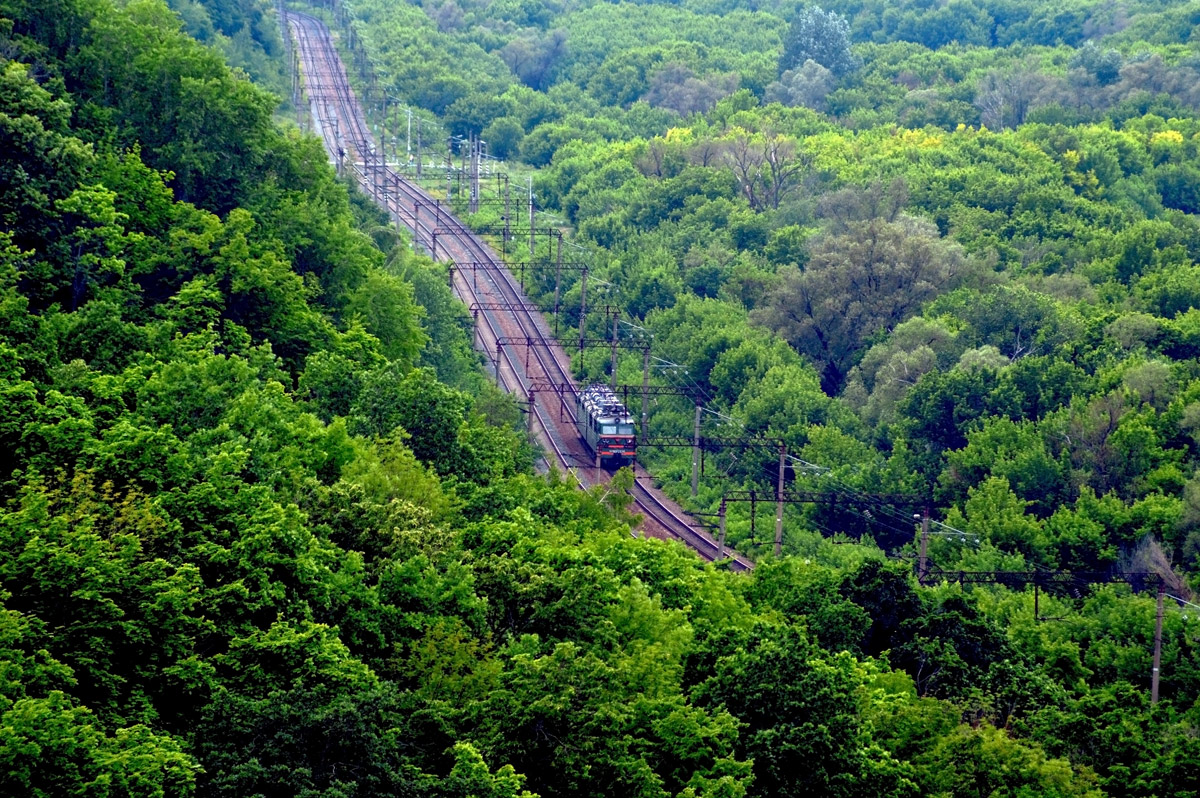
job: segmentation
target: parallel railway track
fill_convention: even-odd
[[[573,398],[577,389],[564,351],[557,345],[543,316],[532,309],[516,280],[488,245],[430,195],[389,167],[377,153],[374,140],[335,48],[328,28],[317,18],[297,12],[286,12],[287,23],[297,44],[311,114],[317,131],[332,159],[349,164],[360,187],[412,233],[415,241],[439,260],[483,265],[468,274],[453,269],[453,289],[474,312],[477,343],[485,352],[498,352],[494,373],[501,388],[529,400],[530,427],[546,449],[548,461],[572,475],[583,488],[607,481],[607,473],[592,467],[590,455],[576,433]],[[638,468],[633,497],[648,533],[681,540],[708,561],[718,558],[718,544],[682,511],[650,485],[649,475]],[[734,570],[752,569],[752,561],[725,549],[722,556],[731,558]],[[570,385],[562,395],[537,393],[537,384]]]

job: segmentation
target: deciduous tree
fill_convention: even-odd
[[[825,11],[819,6],[809,6],[799,11],[791,22],[784,41],[784,47],[780,62],[779,73],[799,67],[810,59],[838,76],[857,68],[857,61],[850,51],[849,26],[845,18],[833,11]]]
[[[923,303],[972,276],[972,264],[959,247],[941,239],[932,223],[904,215],[892,223],[881,219],[852,223],[844,234],[826,234],[813,243],[810,258],[804,269],[784,269],[782,282],[766,306],[752,315],[759,323],[779,333],[799,351],[811,358],[821,368],[823,385],[831,394],[840,391],[848,371],[860,356],[868,338],[889,332],[919,309]]]

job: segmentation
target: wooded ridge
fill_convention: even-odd
[[[318,142],[295,128],[287,62],[273,9],[245,0],[0,0],[0,793],[13,795],[290,796],[638,796],[1193,795],[1198,785],[1200,672],[1187,601],[1200,553],[1200,422],[1196,10],[1193,4],[889,4],[513,2],[340,3],[316,9],[367,62],[390,107],[370,111],[398,154],[409,112],[424,120],[422,150],[438,164],[449,136],[482,136],[516,182],[531,177],[542,225],[560,230],[608,304],[652,343],[657,384],[704,398],[703,434],[786,441],[788,491],[845,495],[847,502],[787,505],[782,557],[771,556],[769,511],[745,501],[728,504],[729,541],[761,558],[753,574],[731,574],[674,545],[631,538],[627,496],[534,474],[518,406],[488,383],[446,274],[334,172]],[[934,572],[1154,572],[1167,580],[1159,703],[1149,701],[1155,592],[1048,577],[1027,587],[917,582],[914,511],[851,501],[876,493],[929,497]],[[645,446],[638,455],[698,513],[715,513],[724,496],[772,494],[776,451],[713,447],[693,500],[687,449]],[[649,411],[653,435],[689,436],[695,405],[663,388]],[[565,271],[561,288],[565,336],[578,337],[580,271]],[[580,378],[608,380],[609,352],[585,348],[573,364]],[[545,239],[506,241],[513,262],[549,261]],[[542,305],[555,289],[547,271],[530,271],[526,290]],[[618,384],[640,383],[641,355],[618,358]],[[499,229],[502,204],[482,202],[473,223]],[[582,336],[605,338],[611,318],[585,316]]]

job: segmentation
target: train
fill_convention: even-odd
[[[576,394],[576,421],[579,433],[594,455],[596,467],[619,466],[627,463],[632,464],[636,458],[636,439],[633,419],[617,396],[607,385],[596,383],[586,386]]]

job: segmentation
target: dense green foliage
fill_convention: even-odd
[[[502,139],[501,153],[534,168],[537,194],[590,259],[590,303],[617,304],[653,341],[657,380],[700,393],[707,436],[759,435],[787,443],[791,488],[837,493],[847,501],[786,508],[784,551],[827,565],[851,583],[865,558],[916,552],[909,508],[866,512],[852,500],[861,493],[898,492],[927,497],[937,520],[930,560],[946,570],[1157,570],[1182,597],[1200,576],[1200,376],[1196,332],[1200,309],[1200,65],[1194,4],[1112,3],[741,3],[737,2],[391,3],[355,2],[352,16],[388,92],[437,114],[452,131]],[[873,742],[918,770],[936,751],[982,757],[975,769],[940,766],[917,781],[928,794],[987,794],[1021,785],[992,783],[986,773],[1062,756],[1077,770],[1055,783],[1121,795],[1184,794],[1195,784],[1149,750],[1161,744],[1176,769],[1191,759],[1190,722],[1177,714],[1197,695],[1183,615],[1167,610],[1177,648],[1164,672],[1164,704],[1150,712],[1143,693],[1151,602],[1114,589],[1041,599],[1039,625],[1029,591],[976,590],[977,604],[954,605],[946,587],[935,620],[883,585],[852,595],[841,589],[871,620],[870,645],[821,630],[821,607],[771,598],[776,610],[804,616],[819,646],[882,659],[911,678],[918,695],[950,701],[943,741],[874,727]],[[791,644],[774,634],[767,649],[743,640],[739,692],[698,692],[745,706],[742,741],[755,763],[753,793],[794,794],[781,742],[804,734],[775,728],[758,738],[751,650],[772,657]],[[709,450],[695,508],[712,514],[729,489],[771,497],[776,452]],[[729,536],[744,552],[767,553],[772,514],[731,503]],[[642,448],[658,480],[685,498],[691,463],[685,450]],[[690,435],[691,403],[662,396],[651,407],[650,434]],[[856,789],[887,790],[889,768],[858,764]],[[563,326],[578,325],[579,281],[574,273],[565,279]],[[581,377],[604,377],[609,359],[597,350],[576,358]],[[958,739],[949,731],[961,717],[1007,729]],[[534,299],[550,304],[555,278],[540,272],[527,281]],[[631,355],[619,365],[619,382],[640,383],[641,359]],[[945,703],[910,710],[932,723]],[[595,338],[606,335],[597,313],[586,322]],[[1006,746],[1037,744],[1043,752],[1006,752]],[[1137,656],[1107,658],[1127,645]],[[430,102],[430,86],[451,88]]]
[[[411,4],[355,4],[358,23],[381,60],[380,79],[419,104],[390,64],[403,60],[412,74],[451,79],[435,65],[422,73],[395,38],[405,34],[432,48],[454,41],[490,67],[492,102],[468,93],[432,110],[477,131],[511,119],[524,160],[547,167],[535,178],[541,202],[560,212],[594,256],[594,270],[634,321],[655,335],[655,355],[678,365],[715,410],[740,421],[736,429],[781,438],[816,471],[796,470],[797,484],[835,477],[846,489],[929,492],[943,511],[968,520],[970,496],[1001,478],[1037,533],[1000,553],[1049,567],[1113,565],[1148,533],[1185,569],[1196,567],[1194,411],[1198,386],[1192,339],[1199,226],[1195,44],[1163,27],[1174,13],[1146,5],[1103,23],[1105,8],[1080,8],[1086,36],[1044,7],[954,9],[955,13],[990,17],[989,35],[975,42],[957,21],[946,41],[923,41],[911,31],[932,35],[931,11],[900,7],[873,23],[871,6],[763,7],[751,13],[730,6],[577,3],[523,16],[511,8],[449,3],[429,15]],[[558,34],[549,75],[530,81],[506,54],[533,31]],[[721,459],[708,498],[731,486],[751,487],[764,476],[758,458]],[[873,535],[891,549],[898,531],[813,509],[804,514],[817,528]],[[1128,520],[1105,519],[1103,534],[1083,534],[1088,497],[1119,501]],[[663,400],[651,424],[660,431],[686,435],[690,410]],[[650,136],[629,121],[648,103],[680,120]],[[696,76],[735,75],[724,92],[702,92]],[[766,87],[749,59],[759,55],[781,79]],[[665,452],[653,460],[666,480],[681,465]],[[543,300],[554,288],[543,275],[530,281]],[[588,356],[578,366],[594,376],[606,361]],[[410,17],[431,28],[426,38],[399,22]],[[985,567],[995,556],[968,554],[963,562]],[[610,68],[622,96],[600,86]],[[916,97],[940,117],[914,115]],[[749,529],[739,521],[732,534],[744,546]],[[1055,19],[1055,39],[1033,34]],[[645,47],[659,53],[637,65]],[[700,104],[671,105],[686,95]]]
[[[286,95],[289,88],[285,82],[286,63],[282,59],[283,49],[277,16],[271,12],[271,5],[261,0],[168,0],[168,6],[178,14],[189,36],[221,50],[230,65],[244,70],[258,83],[281,95]]]
[[[442,268],[404,248],[381,217],[334,177],[317,143],[273,124],[275,103],[186,30],[278,88],[274,21],[260,3],[162,0],[0,0],[0,738],[0,793],[12,795],[602,797],[1188,795],[1197,792],[1200,672],[1190,621],[1172,607],[1164,622],[1162,702],[1147,698],[1154,599],[1116,586],[1058,594],[917,585],[909,566],[884,557],[913,547],[911,517],[842,505],[787,508],[785,556],[736,576],[677,547],[630,537],[625,473],[606,491],[533,475],[517,409],[483,381]],[[710,410],[704,433],[761,434],[788,442],[790,484],[801,489],[926,494],[950,532],[931,541],[931,560],[945,568],[1178,568],[1177,592],[1200,570],[1200,421],[1197,124],[1187,9],[1008,6],[970,2],[937,6],[673,4],[364,3],[353,11],[390,91],[437,114],[450,132],[504,133],[511,153],[542,169],[534,183],[593,258],[592,276],[652,338],[664,379],[700,390]],[[774,451],[710,452],[696,506],[711,511],[730,487],[768,492]],[[768,520],[732,504],[729,535],[745,552],[764,553]],[[692,407],[665,396],[653,409],[653,430],[686,432]],[[690,466],[678,453],[644,450],[661,481],[676,487]],[[606,359],[590,352],[576,368],[599,377]],[[554,287],[540,272],[528,284],[543,299]],[[622,383],[641,377],[633,357],[620,364]],[[580,297],[572,274],[563,304]]]

